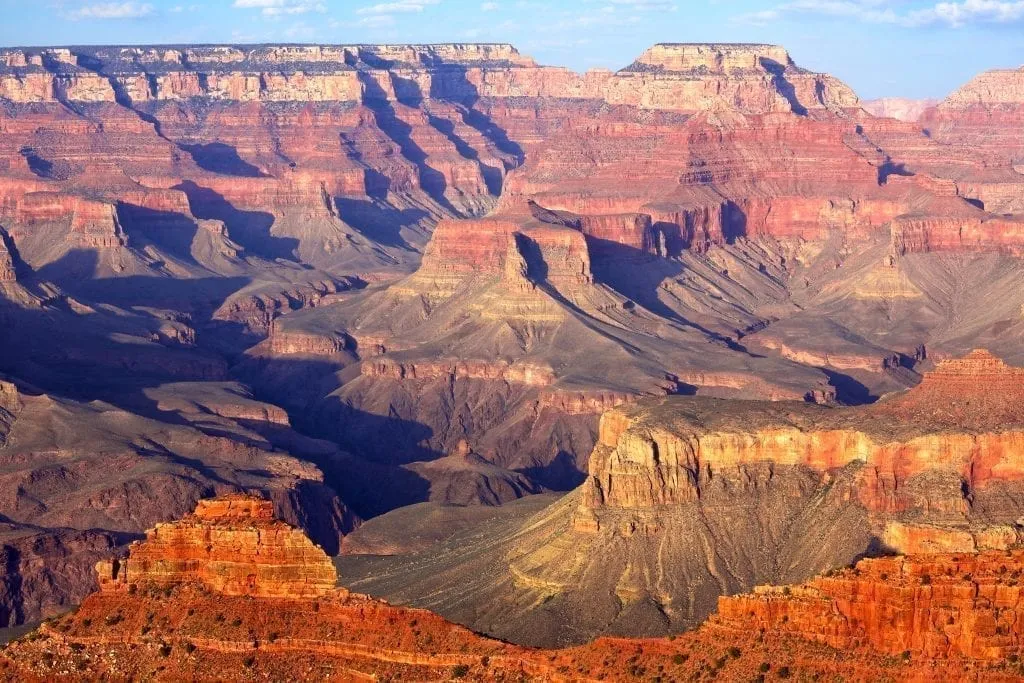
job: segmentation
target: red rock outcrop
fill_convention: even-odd
[[[785,632],[806,640],[821,642],[847,653],[865,649],[892,655],[908,652],[911,659],[920,656],[923,660],[962,659],[1004,661],[1009,655],[1018,655],[1024,646],[1018,626],[1024,609],[1018,580],[1024,568],[1024,551],[1016,550],[968,554],[897,557],[862,560],[852,567],[795,587],[758,587],[752,595],[724,597],[719,600],[719,611],[712,628],[726,630],[762,630],[773,635]]]
[[[127,590],[130,585],[149,584],[162,587],[183,584],[203,585],[220,594],[232,596],[315,598],[333,591],[336,579],[334,566],[323,550],[313,544],[303,532],[275,519],[273,504],[269,500],[242,495],[199,501],[193,515],[177,521],[158,525],[147,532],[147,539],[130,545],[128,560],[104,560],[97,565],[101,590]]]
[[[977,76],[923,115],[921,122],[935,138],[948,144],[972,146],[978,152],[993,160],[1006,160],[1019,165],[1024,149],[1019,133],[1024,120],[1024,68],[987,71]]]
[[[986,351],[976,350],[963,358],[942,360],[914,389],[871,406],[840,411],[808,405],[794,405],[777,412],[775,406],[759,404],[719,406],[668,400],[660,409],[630,406],[603,414],[596,448],[589,462],[591,477],[586,485],[580,517],[590,529],[593,512],[606,508],[645,509],[699,500],[702,479],[767,461],[777,466],[804,466],[825,474],[855,463],[863,470],[856,494],[864,506],[877,513],[895,513],[920,507],[942,513],[963,513],[969,506],[958,489],[962,482],[971,491],[999,482],[1023,480],[1024,474],[1013,455],[1024,436],[1021,388],[1022,369],[1010,367]],[[948,471],[954,491],[933,487],[934,498],[907,491],[906,483],[925,472]]]

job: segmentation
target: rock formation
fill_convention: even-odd
[[[464,439],[456,447],[455,451],[446,457],[424,462],[411,463],[403,467],[424,478],[431,486],[427,500],[458,505],[499,505],[529,495],[539,493],[541,489],[523,474],[497,467],[472,450]]]
[[[905,556],[862,560],[854,566],[791,588],[758,587],[753,594],[720,598],[718,615],[713,619],[714,627],[732,630],[757,630],[798,635],[802,639],[821,642],[842,651],[855,652],[861,648],[896,656],[908,651],[911,657],[1000,661],[1019,653],[1022,645],[1016,625],[1024,608],[1021,602],[1019,581],[1024,554],[1019,550],[976,554]]]
[[[979,75],[950,95],[931,110],[926,112],[921,121],[936,138],[948,144],[970,144],[988,159],[1008,160],[1015,164],[1021,164],[1024,147],[1018,134],[1024,114],[1024,68],[987,71]]]
[[[243,495],[235,495],[199,501],[194,514],[181,520],[159,525],[147,532],[147,540],[131,544],[127,560],[102,561],[97,567],[101,590],[126,590],[131,585],[173,586],[185,583],[206,586],[214,592],[230,596],[310,598],[322,597],[333,590],[336,579],[333,565],[323,550],[313,544],[303,532],[275,519],[273,505],[270,501]]]
[[[720,599],[720,613],[699,630],[667,639],[602,638],[585,646],[563,650],[528,649],[479,636],[426,611],[398,607],[333,587],[334,571],[327,558],[296,530],[272,519],[266,502],[241,496],[204,501],[191,518],[151,531],[147,540],[133,545],[115,581],[104,580],[114,564],[100,562],[101,587],[75,611],[44,623],[38,630],[6,646],[0,653],[2,679],[36,681],[81,677],[172,678],[260,676],[306,680],[338,675],[352,679],[387,677],[423,679],[595,681],[648,675],[695,678],[707,672],[732,679],[771,675],[841,676],[846,680],[933,675],[944,680],[970,680],[981,663],[989,676],[1009,679],[1019,673],[1020,636],[1017,580],[1024,568],[1021,551],[965,556],[948,555],[864,560],[855,567],[791,588],[760,587],[754,594]],[[179,571],[184,555],[193,559],[187,571]],[[290,542],[262,556],[285,536]],[[239,560],[226,565],[219,559],[233,556]]]

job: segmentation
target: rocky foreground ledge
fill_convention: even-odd
[[[963,556],[937,555],[862,561],[856,568],[794,588],[758,589],[753,595],[721,598],[720,615],[697,631],[666,639],[601,639],[577,649],[531,650],[478,636],[427,611],[398,607],[334,587],[334,568],[327,556],[300,532],[273,518],[271,503],[251,496],[234,495],[201,502],[193,515],[152,529],[145,540],[132,545],[127,560],[99,562],[101,586],[77,611],[47,623],[0,652],[0,678],[7,681],[80,680],[248,680],[252,679],[345,680],[624,680],[682,680],[706,675],[730,680],[751,679],[770,672],[773,677],[838,675],[847,680],[943,680],[1012,679],[1023,673],[1015,662],[1022,648],[1024,611],[1018,579],[1024,571],[1024,552],[1006,551]],[[828,645],[842,646],[842,656]]]

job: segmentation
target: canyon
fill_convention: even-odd
[[[445,542],[380,558],[342,558],[340,565],[347,586],[403,604],[421,606],[495,637],[542,647],[578,645],[600,635],[653,636],[699,626],[718,607],[720,597],[748,591],[761,584],[794,584],[856,562],[861,557],[887,554],[964,553],[1013,550],[1022,538],[1019,496],[1024,480],[1018,457],[1024,422],[1019,396],[1021,371],[978,349],[962,358],[942,361],[914,388],[862,407],[837,408],[805,402],[676,397],[651,398],[604,412],[586,481],[577,490],[541,510],[464,530]],[[380,547],[387,515],[366,525]],[[399,547],[400,529],[390,528],[391,547]]]
[[[217,584],[202,566],[231,571],[229,558],[206,554],[196,534],[235,524],[226,511],[193,507],[211,496],[258,493],[267,501],[239,513],[245,525],[306,548],[317,596],[332,581],[320,556],[268,517],[277,516],[334,557],[349,588],[440,613],[421,617],[488,656],[503,649],[441,619],[521,645],[590,647],[617,663],[634,641],[583,645],[597,636],[655,638],[731,614],[721,601],[762,584],[808,584],[810,624],[834,597],[812,578],[878,554],[1012,552],[1019,537],[1019,367],[1024,365],[1024,88],[1019,68],[984,72],[941,101],[864,103],[841,80],[797,66],[779,45],[667,44],[654,45],[621,70],[579,72],[543,65],[505,44],[402,45],[124,46],[0,48],[0,505],[5,563],[0,626],[37,622],[91,599],[97,611],[136,608],[130,585],[162,586],[146,595],[181,617],[164,588],[206,607],[221,597],[303,601],[294,586]],[[403,611],[354,594],[330,593],[340,624],[360,610],[404,623]],[[124,565],[106,565],[99,585],[89,567],[153,530]],[[849,627],[834,626],[835,640],[805,646],[855,648]],[[772,608],[753,607],[762,628],[785,631]],[[221,664],[255,656],[211,645]],[[441,527],[402,535],[421,513]],[[931,658],[954,656],[915,639]],[[982,657],[967,644],[955,657]],[[697,630],[699,648],[717,638]]]

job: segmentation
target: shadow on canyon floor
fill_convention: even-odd
[[[295,260],[299,242],[297,238],[276,236],[271,233],[276,219],[273,214],[263,211],[252,211],[238,209],[222,195],[215,191],[201,186],[192,181],[185,181],[173,188],[186,193],[192,214],[201,219],[211,219],[223,222],[231,239],[250,253],[272,260],[276,259]]]

